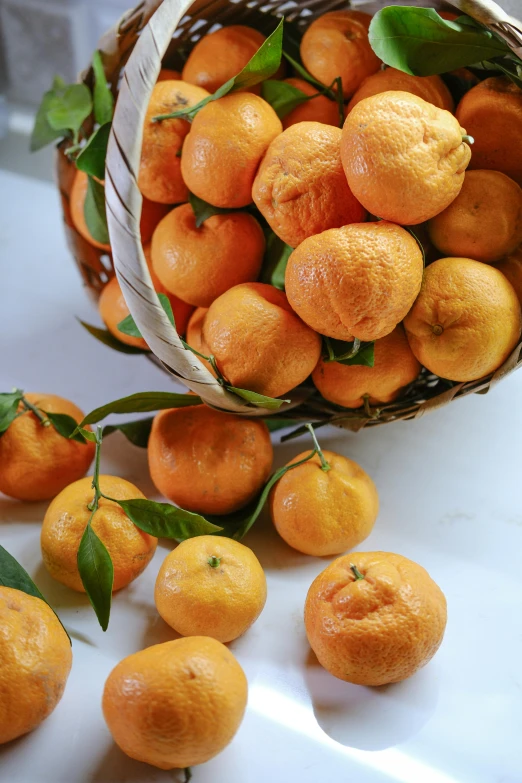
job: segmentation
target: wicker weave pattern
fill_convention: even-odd
[[[226,391],[192,354],[184,349],[155,296],[143,254],[139,233],[141,198],[136,182],[141,148],[142,127],[147,104],[164,56],[176,66],[176,58],[216,25],[238,23],[249,24],[266,33],[274,28],[273,15],[281,15],[305,28],[317,15],[347,6],[342,0],[309,0],[305,3],[215,0],[146,0],[126,14],[100,41],[106,73],[115,91],[120,85],[107,161],[106,196],[113,258],[89,245],[75,230],[70,219],[69,196],[75,169],[59,149],[57,167],[68,243],[87,287],[95,299],[115,269],[130,310],[155,356],[175,377],[201,396],[210,405],[245,415],[263,415],[269,412],[250,407]],[[424,372],[396,402],[383,406],[378,415],[368,416],[359,411],[347,411],[314,396],[310,387],[291,392],[292,404],[280,411],[300,419],[329,420],[339,426],[354,430],[398,420],[415,418],[472,392],[483,393],[522,363],[522,341],[504,364],[492,375],[474,382],[451,385]],[[522,25],[489,0],[453,0],[452,5],[481,21],[503,36],[513,50],[522,56]],[[354,2],[352,6],[372,12],[390,2]],[[434,2],[413,0],[409,4],[433,6]],[[81,78],[89,84],[93,75],[89,69]]]

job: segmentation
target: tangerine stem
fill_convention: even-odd
[[[350,564],[350,567],[354,575],[356,581],[364,579],[364,575],[361,573],[355,564]]]
[[[465,142],[466,142],[471,145],[472,144],[474,144],[474,137],[468,134],[464,134],[463,136],[462,134],[462,141]]]
[[[51,423],[49,419],[45,417],[41,411],[34,405],[27,400],[22,393],[21,401],[26,410],[31,411],[37,418],[44,427],[49,427]]]
[[[102,495],[99,486],[99,473],[100,469],[101,447],[103,434],[103,429],[101,425],[98,425],[96,431],[96,445],[95,458],[92,487],[95,491],[94,499],[87,506],[88,510],[92,512],[87,525],[90,525],[93,517],[97,510],[99,505],[99,500]]]
[[[207,562],[212,568],[216,568],[220,566],[221,558],[214,556],[210,556],[207,561]]]
[[[317,439],[313,426],[309,422],[305,426],[311,434],[317,454],[318,454],[321,462],[321,469],[326,472],[332,468],[325,458]]]

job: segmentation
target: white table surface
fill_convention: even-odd
[[[520,436],[522,431],[522,371],[506,380],[487,395],[469,397],[414,423],[398,423],[355,435],[336,430],[320,431],[323,446],[353,457],[375,478],[382,506],[373,534],[360,548],[399,552],[425,566],[447,595],[449,616],[444,643],[433,661],[408,682],[375,690],[342,683],[321,670],[309,652],[302,621],[303,604],[309,583],[330,561],[303,556],[283,544],[265,517],[245,539],[259,557],[268,577],[268,601],[254,628],[230,646],[246,671],[250,688],[247,715],[234,741],[220,756],[194,771],[193,783],[342,783],[522,783],[522,592],[521,575],[522,531]],[[58,198],[52,185],[0,172],[0,391],[18,387],[62,394],[86,409],[139,390],[172,390],[172,382],[144,358],[120,355],[96,342],[74,321],[76,315],[96,324],[98,315],[86,297],[62,237]],[[129,653],[175,636],[153,608],[153,589],[156,573],[170,546],[162,541],[152,563],[138,580],[115,596],[109,632],[101,632],[86,598],[53,581],[42,566],[38,534],[46,503],[24,504],[1,498],[0,503],[0,541],[26,568],[60,614],[73,639],[74,664],[63,699],[51,717],[33,733],[0,748],[1,783],[149,783],[183,779],[126,758],[113,743],[102,717],[100,703],[104,680],[114,665]],[[105,441],[101,470],[125,477],[155,498],[143,450],[133,447],[118,434]],[[276,446],[276,466],[310,445],[307,438]]]

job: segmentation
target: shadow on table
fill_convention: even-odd
[[[89,783],[126,783],[165,783],[183,783],[185,776],[183,770],[174,770],[164,771],[144,763],[132,759],[124,754],[117,745],[113,744],[108,749],[94,772],[89,779]]]
[[[322,730],[334,740],[346,746],[363,750],[383,750],[403,742],[419,732],[434,713],[438,699],[438,688],[435,670],[428,665],[411,678],[400,683],[372,688],[344,682],[334,677],[321,667],[314,653],[310,650],[306,663],[305,679],[311,698],[315,717]]]

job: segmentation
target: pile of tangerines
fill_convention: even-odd
[[[499,368],[517,344],[521,334],[522,258],[522,151],[510,143],[512,125],[522,128],[522,92],[501,77],[473,85],[456,107],[441,77],[416,77],[382,66],[368,43],[369,15],[353,11],[327,13],[311,24],[301,41],[301,59],[311,75],[327,85],[341,75],[346,119],[340,130],[337,104],[322,93],[280,118],[256,89],[229,94],[204,106],[191,123],[179,118],[158,122],[152,118],[198,103],[240,71],[264,41],[260,33],[244,26],[225,27],[198,41],[180,74],[163,71],[153,91],[145,123],[139,185],[144,198],[141,231],[154,286],[170,298],[178,330],[193,349],[214,358],[218,370],[232,385],[277,398],[311,376],[322,396],[338,405],[350,408],[393,401],[424,367],[449,381],[475,380]],[[246,631],[261,613],[266,599],[266,577],[253,551],[225,536],[200,536],[183,541],[166,557],[156,580],[155,601],[159,614],[183,638],[130,655],[108,676],[103,699],[104,715],[115,740],[128,755],[162,768],[185,767],[208,760],[231,740],[241,721],[247,696],[246,677],[225,644]],[[304,606],[307,637],[321,664],[337,678],[372,686],[401,681],[429,661],[441,643],[446,621],[445,597],[423,568],[399,555],[380,552],[342,554],[369,536],[379,511],[374,482],[356,462],[318,447],[312,459],[299,453],[269,494],[270,514],[278,532],[292,548],[311,556],[339,556],[312,583]],[[227,517],[255,498],[271,473],[273,452],[266,423],[196,406],[159,412],[154,421],[147,449],[151,478],[159,491],[183,510]],[[20,413],[0,439],[0,491],[23,500],[53,498],[44,519],[41,538],[43,561],[53,577],[74,590],[83,590],[75,557],[91,511],[92,487],[84,475],[94,455],[93,444],[66,440],[21,404]],[[58,703],[71,665],[69,642],[55,617],[41,600],[0,586],[0,615],[7,630],[0,643],[5,666],[1,669],[0,743],[33,729]],[[91,524],[114,562],[114,590],[124,588],[143,571],[153,557],[158,539],[138,529],[115,502],[102,498]],[[264,258],[266,225],[292,249],[285,272],[285,291],[258,280]],[[345,341],[375,341],[374,367],[346,365],[322,357],[322,336]],[[123,342],[146,347],[144,341],[118,330],[128,311],[115,277],[102,292],[99,309],[108,329]],[[78,172],[72,195],[72,214],[77,229],[92,242],[82,217],[87,178]],[[117,499],[143,497],[138,489],[120,478],[101,476],[101,491]],[[82,420],[82,412],[62,398],[32,395],[32,404]],[[220,210],[198,226],[188,193]],[[36,660],[30,642],[37,626],[42,640]],[[292,77],[287,82],[312,96],[308,82]],[[28,656],[18,656],[22,639],[27,641]]]

